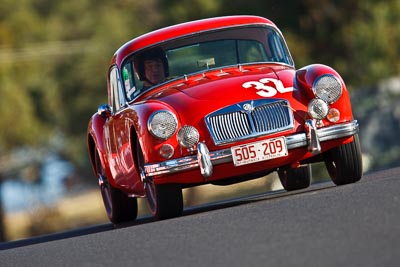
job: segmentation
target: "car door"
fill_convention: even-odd
[[[115,65],[110,71],[109,76],[110,96],[112,113],[105,126],[105,131],[109,137],[109,141],[106,145],[107,147],[111,173],[118,187],[131,194],[138,195],[143,195],[143,187],[139,177],[136,171],[135,164],[133,159],[130,134],[130,123],[128,113],[129,111],[122,85],[118,69]]]

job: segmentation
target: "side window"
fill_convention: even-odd
[[[110,72],[109,76],[111,96],[111,103],[113,112],[117,111],[126,104],[124,94],[122,90],[121,80],[118,71],[117,67],[113,67]]]
[[[126,96],[128,101],[132,101],[135,97],[141,93],[141,88],[143,87],[143,83],[139,80],[137,75],[135,75],[135,71],[133,61],[130,61],[125,64],[122,69],[122,78]]]
[[[128,101],[132,100],[134,98],[134,94],[136,90],[132,66],[132,62],[128,62],[130,63],[125,64],[123,68],[122,69],[122,77],[123,83]]]

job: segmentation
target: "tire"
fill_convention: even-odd
[[[148,202],[151,211],[154,217],[158,220],[166,219],[180,216],[183,211],[183,201],[182,190],[179,185],[175,184],[167,184],[155,185],[152,179],[148,179],[150,180],[145,183],[145,189]]]
[[[183,211],[183,199],[182,190],[179,184],[164,184],[156,185],[152,177],[145,177],[144,172],[144,160],[142,151],[139,142],[136,143],[137,158],[139,171],[143,181],[144,181],[144,187],[150,210],[153,216],[158,220],[166,219],[176,217],[181,215]]]
[[[337,185],[342,185],[352,183],[359,181],[362,177],[362,157],[360,144],[358,135],[354,135],[354,138],[352,142],[340,146],[332,149],[324,153],[324,159],[327,170],[333,182]]]
[[[307,166],[302,166],[298,168],[292,169],[293,168],[283,169],[279,169],[278,171],[278,175],[282,185],[285,190],[290,191],[298,190],[306,188],[310,186],[312,173],[311,170],[311,165],[305,165]]]
[[[114,188],[109,182],[108,178],[106,176],[103,168],[99,158],[99,156],[96,152],[96,168],[98,175],[99,185],[103,201],[106,211],[107,215],[109,219],[112,223],[116,224],[133,221],[137,218],[138,210],[137,199],[133,197],[129,197],[124,193],[118,189]]]

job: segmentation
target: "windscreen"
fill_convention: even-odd
[[[149,83],[146,77],[150,77],[145,66],[146,61],[157,60],[154,58],[144,57],[145,54],[157,54],[160,62],[159,66],[162,67],[165,78],[163,82],[184,76],[213,69],[226,67],[230,66],[260,63],[279,63],[293,66],[293,62],[285,42],[282,37],[274,28],[258,26],[252,27],[231,28],[201,33],[191,36],[187,36],[164,43],[159,46],[148,49],[134,55],[129,60],[125,62],[122,71],[126,93],[129,100],[133,99],[142,92],[156,85]],[[157,49],[158,53],[151,53],[152,49]]]

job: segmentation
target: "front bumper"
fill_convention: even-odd
[[[198,168],[204,177],[208,177],[212,175],[212,169],[214,165],[233,162],[232,156],[230,148],[209,152],[205,144],[199,142],[197,155],[189,156],[177,159],[174,159],[158,163],[148,164],[145,165],[145,173],[146,177],[179,172],[190,170]],[[355,120],[349,122],[317,129],[314,121],[308,120],[306,123],[306,132],[292,135],[286,137],[286,141],[288,150],[305,147],[307,147],[308,151],[314,154],[318,154],[321,151],[320,142],[323,142],[352,136],[358,133],[359,129],[359,123]]]

